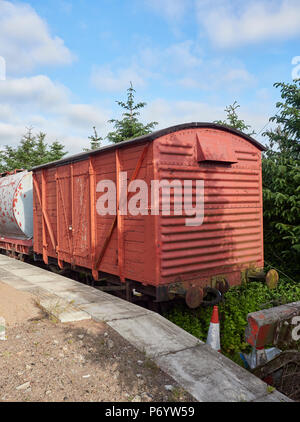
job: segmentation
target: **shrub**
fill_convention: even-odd
[[[257,282],[252,282],[233,287],[224,295],[224,301],[219,305],[221,346],[223,353],[234,360],[240,363],[237,357],[240,352],[249,352],[251,348],[245,341],[245,329],[247,325],[247,315],[249,313],[279,305],[296,301],[300,301],[300,284],[286,279],[281,279],[278,284],[277,288],[270,290],[265,283]],[[183,306],[178,306],[164,316],[171,321],[196,337],[205,342],[207,337],[208,330],[212,312],[212,307],[205,308],[201,307],[196,310],[190,310]]]

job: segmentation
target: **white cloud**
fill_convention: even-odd
[[[101,107],[88,104],[68,104],[67,106],[60,109],[60,114],[63,119],[68,125],[72,125],[72,127],[85,128],[83,127],[90,128],[95,125],[99,128],[102,128],[107,122],[109,117],[106,111],[101,108]]]
[[[92,83],[98,90],[102,91],[111,92],[115,92],[122,91],[129,87],[131,81],[135,88],[140,88],[145,86],[146,82],[143,74],[145,71],[133,66],[125,68],[120,68],[113,71],[111,65],[106,65],[104,66],[95,66],[92,71],[91,78]]]
[[[300,34],[300,4],[299,0],[277,0],[263,1],[251,0],[248,2],[237,2],[236,0],[230,3],[223,0],[217,0],[213,8],[206,0],[197,0],[197,14],[199,22],[206,30],[213,43],[220,47],[232,47],[276,39],[286,39],[291,38]]]
[[[25,132],[25,126],[7,123],[5,121],[5,123],[0,121],[0,148],[5,145],[10,145],[16,143],[16,140],[20,140],[21,135]]]
[[[222,113],[223,109],[222,107],[212,106],[204,102],[190,101],[170,101],[163,99],[158,99],[147,104],[147,108],[143,111],[142,116],[145,121],[155,121],[159,122],[159,128],[162,128],[182,123],[197,121],[212,121],[218,118]]]
[[[153,83],[160,84],[166,87],[182,87],[188,90],[200,90],[211,91],[221,89],[237,92],[243,89],[253,87],[256,83],[256,79],[245,67],[241,61],[225,56],[205,60],[203,51],[195,41],[187,40],[181,42],[172,44],[166,48],[152,47],[145,47],[140,49],[135,56],[126,59],[130,64],[127,68],[117,63],[93,68],[91,75],[91,82],[98,90],[106,92],[124,92],[128,87],[131,80],[135,88],[144,88]]]
[[[23,3],[14,3],[4,0],[0,0],[0,56],[4,57],[6,61],[7,69],[8,74],[18,74],[30,71],[40,65],[61,65],[70,64],[75,58],[68,48],[64,44],[63,40],[56,36],[51,36],[47,23],[36,13],[34,9],[27,4]]]
[[[155,68],[157,72],[166,72],[169,74],[167,75],[185,72],[192,69],[198,68],[202,63],[201,51],[195,42],[191,40],[185,40],[185,41],[173,44],[168,47],[163,49],[157,48],[150,48],[150,47],[142,49],[139,54],[142,62],[145,68]]]
[[[232,69],[227,72],[224,76],[224,80],[227,81],[231,82],[234,81],[239,81],[249,83],[247,82],[252,82],[254,78],[247,70],[243,69],[239,68],[241,69]]]
[[[136,55],[130,58],[125,61],[132,63],[128,66],[114,64],[99,66],[94,66],[91,73],[91,82],[98,90],[106,92],[118,92],[126,90],[129,86],[130,80],[135,88],[145,88],[150,80],[165,80],[168,85],[172,82],[174,75],[178,77],[188,72],[197,70],[202,64],[202,60],[199,48],[192,40],[187,40],[182,42],[173,44],[164,49],[149,47],[145,47],[138,51]]]
[[[0,83],[0,98],[7,103],[20,105],[24,103],[31,104],[35,104],[40,109],[55,107],[59,104],[67,101],[69,93],[68,89],[61,84],[55,83],[46,76],[44,75],[36,75],[38,76],[9,79]]]
[[[95,124],[100,134],[104,130],[106,123],[110,116],[110,112],[95,104],[84,104],[72,102],[72,93],[65,85],[50,79],[47,75],[24,76],[28,72],[42,66],[70,64],[74,58],[72,54],[64,44],[63,40],[51,35],[47,24],[35,11],[32,7],[25,3],[20,3],[4,0],[0,0],[0,56],[5,57],[7,68],[7,79],[0,81],[0,145],[16,145],[28,127],[32,127],[35,132],[42,131],[47,133],[47,141],[51,142],[57,139],[66,145],[66,150],[72,153],[80,151],[89,144],[88,136],[92,133],[92,128]],[[71,3],[63,2],[62,7],[66,8],[66,12],[70,11]]]
[[[10,121],[13,119],[13,111],[11,107],[7,104],[0,104],[0,118],[1,120]]]
[[[179,124],[190,122],[212,122],[218,120],[224,120],[226,117],[224,110],[225,106],[213,105],[205,102],[191,101],[168,101],[164,99],[158,99],[149,103],[146,109],[142,112],[141,116],[145,122],[154,121],[160,122],[158,128],[163,128]],[[255,111],[251,106],[239,108],[239,117],[245,120],[246,124],[251,125],[254,130],[258,132],[268,121],[271,109],[272,106],[264,104],[263,107],[256,106]],[[264,139],[259,135],[258,140],[263,143]]]
[[[168,19],[172,21],[175,20],[181,20],[187,9],[190,3],[190,0],[145,0],[146,5],[160,14],[162,14]]]
[[[256,78],[244,68],[242,64],[236,67],[235,68],[236,63],[225,63],[221,60],[216,63],[212,61],[207,61],[204,66],[196,71],[190,72],[181,78],[176,80],[176,84],[187,89],[195,89],[207,91],[216,91],[220,89],[227,92],[238,92],[249,87],[253,87],[256,83]]]
[[[111,114],[110,112],[97,105],[73,103],[71,99],[71,93],[65,86],[54,82],[46,76],[42,75],[38,75],[33,77],[27,77],[16,79],[10,79],[0,82],[0,98],[4,101],[4,105],[0,105],[0,145],[11,144],[17,144],[27,127],[33,126],[34,131],[42,131],[47,133],[47,140],[52,141],[57,139],[66,145],[66,149],[70,152],[75,153],[80,151],[89,144],[88,137],[92,132],[92,128],[94,124],[101,135],[106,129],[106,124]]]

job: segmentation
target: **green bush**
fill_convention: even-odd
[[[247,315],[249,313],[279,305],[296,301],[300,301],[300,284],[286,279],[281,279],[276,289],[270,290],[265,283],[257,282],[246,283],[239,286],[232,287],[224,296],[224,301],[219,305],[220,325],[221,347],[224,354],[236,361],[240,363],[237,357],[240,352],[249,352],[251,348],[245,341],[245,329],[247,325]],[[190,310],[183,306],[178,306],[164,316],[168,319],[196,337],[205,342],[207,337],[208,330],[212,312],[212,307],[205,308],[201,307],[196,310]]]

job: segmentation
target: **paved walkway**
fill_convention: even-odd
[[[92,319],[105,322],[139,350],[145,352],[160,368],[174,379],[200,402],[207,402],[230,401],[237,402],[292,401],[278,392],[268,393],[266,384],[221,354],[213,350],[196,338],[156,313],[72,280],[25,263],[0,255],[0,281],[6,283],[19,290],[27,291],[35,295],[41,306],[64,322],[86,319]]]

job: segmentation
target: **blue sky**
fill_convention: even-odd
[[[241,105],[240,116],[258,132],[267,124],[269,117],[274,114],[276,102],[279,98],[279,91],[273,88],[273,83],[279,81],[292,82],[292,58],[300,55],[300,0],[167,0],[42,0],[14,1],[0,0],[0,54],[6,61],[6,80],[0,82],[0,145],[17,143],[27,127],[47,132],[49,141],[57,139],[64,143],[71,154],[80,151],[86,146],[94,124],[103,137],[112,128],[107,122],[111,117],[120,117],[120,110],[114,101],[126,98],[126,90],[131,80],[137,92],[136,99],[148,102],[141,116],[143,121],[159,121],[159,128],[190,121],[213,121],[225,117],[224,108],[236,100]]]

